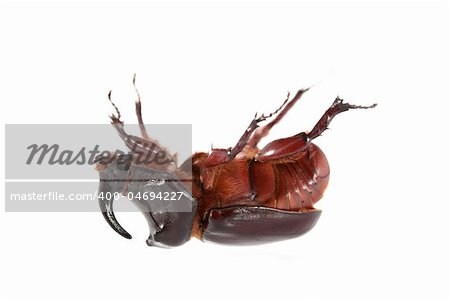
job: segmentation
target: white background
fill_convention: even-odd
[[[131,241],[123,239],[108,227],[100,213],[1,213],[1,298],[154,298],[169,297],[258,298],[449,298],[449,238],[450,216],[448,140],[449,80],[449,5],[444,2],[326,2],[296,3],[255,2],[137,3],[30,3],[11,2],[1,4],[1,123],[106,123],[112,110],[105,97],[111,88],[126,122],[135,122],[131,79],[134,72],[143,98],[144,118],[147,123],[193,123],[193,149],[207,151],[211,145],[226,147],[233,145],[256,112],[269,112],[278,106],[288,91],[314,85],[267,140],[288,136],[311,128],[337,94],[353,104],[379,103],[378,108],[368,111],[350,111],[336,117],[331,126],[316,142],[327,155],[332,170],[329,188],[318,206],[324,211],[318,224],[309,234],[294,240],[256,247],[230,247],[208,244],[194,240],[177,249],[166,250],[146,247],[147,226],[143,217],[135,213],[118,214],[119,220],[134,237]]]

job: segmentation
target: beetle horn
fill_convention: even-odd
[[[114,215],[113,206],[114,199],[107,199],[98,197],[99,201],[100,208],[105,219],[108,224],[119,234],[123,237],[129,239],[133,238],[132,237],[119,223]],[[110,189],[107,184],[107,182],[101,181],[100,184],[100,189],[99,194],[105,194],[108,192],[104,189]]]

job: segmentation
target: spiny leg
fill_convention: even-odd
[[[133,79],[133,84],[135,91],[137,95],[137,99],[135,103],[135,109],[138,120],[140,131],[143,138],[144,139],[149,141],[154,144],[156,144],[159,148],[163,148],[156,139],[152,139],[149,135],[144,124],[142,114],[142,107],[140,94],[136,86],[136,74],[134,74]],[[175,165],[177,165],[177,155],[176,153],[172,155],[173,162],[174,160]]]
[[[176,164],[176,159],[164,148],[159,145],[159,143],[151,139],[145,139],[135,136],[127,134],[124,129],[124,122],[120,119],[121,115],[119,109],[114,103],[111,98],[111,90],[108,94],[108,98],[111,103],[116,111],[117,115],[114,114],[110,115],[111,122],[116,129],[119,135],[129,149],[134,153],[140,154],[146,157],[153,155],[153,156],[163,152],[168,159],[172,162]]]
[[[137,99],[135,103],[135,107],[136,113],[138,120],[141,133],[142,137],[145,139],[150,139],[145,127],[142,116],[142,107],[140,94],[136,86],[136,74],[134,74],[133,79],[133,84],[137,97]]]
[[[275,119],[268,124],[264,126],[257,129],[254,133],[250,140],[249,140],[247,145],[251,148],[255,148],[261,139],[267,135],[272,127],[278,123],[295,104],[301,97],[305,92],[309,90],[309,88],[305,89],[302,89],[298,91],[294,97],[284,108],[277,116]]]
[[[261,162],[279,163],[283,163],[297,161],[307,152],[308,145],[313,139],[317,137],[327,129],[331,121],[337,114],[353,109],[366,109],[373,108],[377,105],[375,104],[368,106],[361,106],[344,103],[338,96],[333,103],[326,111],[316,124],[310,133],[302,132],[293,136],[272,141],[263,148],[258,154],[256,159]]]
[[[373,104],[369,106],[364,106],[354,105],[347,103],[343,103],[343,99],[337,97],[332,104],[316,124],[312,130],[307,135],[308,140],[311,140],[321,135],[328,127],[332,119],[338,114],[347,111],[351,109],[368,109],[373,108],[378,104]]]
[[[234,147],[230,149],[229,155],[230,159],[232,159],[244,149],[253,133],[258,127],[258,123],[262,122],[276,114],[283,108],[288,101],[289,99],[290,93],[288,93],[287,97],[279,108],[273,112],[267,115],[262,114],[259,118],[256,113],[255,116],[246,130],[237,143]]]
[[[114,108],[117,114],[118,115],[112,114],[110,115],[111,123],[114,126],[122,140],[124,141],[128,148],[129,148],[134,151],[135,146],[137,150],[141,147],[137,147],[135,145],[135,141],[130,138],[135,136],[128,135],[125,131],[124,128],[124,124],[122,120],[119,118],[121,118],[121,114],[118,108],[112,100],[111,96],[113,91],[109,91],[108,95],[108,99]],[[137,138],[139,137],[134,137]]]

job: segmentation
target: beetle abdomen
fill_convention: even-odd
[[[248,182],[242,187],[241,192],[246,197],[226,196],[217,196],[220,192],[214,189],[212,194],[206,194],[200,199],[199,220],[201,219],[200,232],[196,230],[193,234],[203,240],[225,244],[238,244],[242,245],[259,244],[287,239],[299,236],[310,230],[315,224],[320,216],[320,211],[313,208],[313,204],[320,199],[328,183],[329,173],[329,165],[323,152],[314,144],[310,144],[305,154],[296,161],[280,163],[276,163],[252,161],[230,165],[219,167],[216,170],[226,167],[228,171],[219,171],[222,175],[226,173],[242,173],[247,169],[248,179],[242,180]],[[232,175],[220,178],[234,181]],[[220,184],[212,184],[216,187],[224,187]],[[220,190],[226,193],[227,189]]]
[[[326,158],[322,151],[314,144],[310,144],[304,155],[294,161],[273,163],[274,162],[256,162],[251,165],[249,173],[258,205],[278,209],[295,211],[312,209],[314,204],[321,198],[328,183],[329,175],[329,166]]]
[[[322,151],[315,144],[310,144],[310,148],[302,158],[292,163],[272,164],[275,170],[276,182],[276,186],[275,195],[263,205],[279,209],[295,211],[312,209],[314,204],[321,198],[327,186],[329,177],[329,168],[327,160]]]
[[[329,173],[329,167],[325,155],[316,145],[310,144],[305,155],[295,161],[276,164],[269,162],[248,161],[244,160],[233,160],[232,162],[204,169],[201,177],[208,179],[203,181],[202,196],[198,198],[200,219],[202,219],[211,208],[220,208],[239,205],[258,206],[294,211],[307,210],[313,209],[313,204],[321,198],[328,183]]]

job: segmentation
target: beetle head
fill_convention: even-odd
[[[131,239],[131,235],[121,226],[114,215],[113,206],[114,201],[119,194],[126,195],[127,199],[132,201],[144,215],[149,225],[150,233],[147,243],[149,246],[166,247],[178,246],[190,239],[191,229],[197,205],[188,188],[174,174],[142,164],[136,163],[137,156],[131,154],[119,155],[115,154],[96,157],[96,168],[99,172],[100,177],[99,198],[99,204],[104,217],[107,222],[117,233],[126,238]]]

